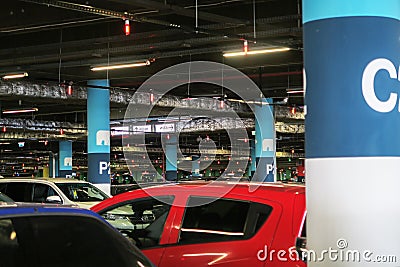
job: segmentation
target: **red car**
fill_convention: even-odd
[[[253,183],[239,183],[234,185],[230,183],[214,182],[210,183],[196,183],[174,184],[158,186],[136,190],[117,195],[94,206],[92,210],[98,213],[118,229],[128,238],[132,240],[155,265],[161,267],[184,266],[195,267],[199,266],[238,267],[249,266],[253,267],[264,266],[307,266],[296,253],[296,241],[303,231],[306,210],[305,201],[305,190],[304,186],[282,184],[267,184],[257,185]]]

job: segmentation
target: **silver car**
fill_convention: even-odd
[[[55,204],[85,208],[88,208],[110,197],[92,184],[88,182],[67,178],[6,178],[4,179],[0,179],[0,191],[10,197],[16,202],[50,203]]]

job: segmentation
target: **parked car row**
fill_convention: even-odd
[[[68,179],[18,179],[0,179],[0,192],[8,194],[11,199],[1,195],[9,204],[0,206],[0,254],[10,251],[10,266],[22,266],[18,258],[19,252],[34,257],[40,257],[32,252],[49,251],[49,258],[60,257],[49,262],[55,266],[69,266],[72,260],[64,258],[70,253],[78,262],[80,257],[85,257],[78,266],[151,266],[152,263],[159,267],[180,266],[200,267],[213,265],[234,267],[238,266],[307,266],[301,258],[288,257],[286,261],[265,255],[268,251],[285,249],[288,253],[297,246],[304,246],[305,222],[305,186],[286,184],[266,184],[219,182],[192,182],[151,186],[123,193],[110,198],[90,183]],[[6,232],[5,239],[9,244],[2,243],[2,214],[6,214],[4,221],[8,219],[7,229],[15,229],[18,245],[11,242],[11,232]],[[45,244],[32,248],[27,246],[22,248],[25,235],[38,243],[41,234],[47,235],[39,241]],[[43,232],[27,233],[19,234],[18,221],[23,221],[29,230],[44,227]],[[91,208],[92,212],[67,207],[55,207],[53,205]],[[19,202],[33,202],[36,207],[27,207]],[[77,235],[90,240],[80,241],[79,237],[73,240],[69,235]],[[21,213],[17,220],[12,217],[11,212]],[[67,252],[54,251],[56,247],[66,248]],[[44,261],[38,260],[37,266],[47,266]],[[88,265],[84,265],[91,257],[97,257]],[[106,236],[102,237],[93,236],[100,231]],[[44,207],[39,203],[51,203],[51,207]],[[99,238],[104,238],[105,245],[99,243]],[[133,255],[124,255],[130,249]],[[113,243],[106,238],[116,238]],[[91,226],[95,221],[97,226]],[[115,252],[120,247],[121,251]]]

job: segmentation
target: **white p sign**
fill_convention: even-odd
[[[274,173],[274,165],[272,164],[267,164],[266,168],[267,172],[267,175],[269,175],[272,170],[272,173]]]
[[[108,170],[108,172],[106,173],[111,174],[110,169],[110,164],[109,162],[101,161],[99,163],[99,174],[101,175],[104,173],[102,172]]]

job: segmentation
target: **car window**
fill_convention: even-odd
[[[37,183],[33,185],[33,197],[32,201],[35,202],[46,202],[47,197],[52,196],[57,194],[55,192],[49,185],[45,184]]]
[[[180,232],[179,243],[197,243],[223,241],[247,239],[254,235],[266,221],[272,209],[272,207],[258,203],[228,199],[216,199],[201,197],[192,197],[189,198],[185,212]]]
[[[4,194],[0,192],[0,202],[14,202],[11,198]]]
[[[100,201],[104,200],[108,198],[108,196],[92,185],[88,183],[56,183],[57,187],[66,195],[69,200],[77,202],[89,202]]]
[[[43,267],[49,266],[68,267],[72,266],[76,267],[97,266],[117,266],[121,267],[128,266],[151,266],[149,262],[132,246],[121,235],[121,237],[111,228],[90,217],[76,216],[33,216],[31,217],[22,217],[10,219],[0,219],[0,252],[1,266],[14,267],[20,266]]]
[[[9,183],[0,183],[0,191],[4,193],[15,201],[18,202],[32,202],[32,190],[33,184],[29,183],[17,182],[11,182]]]
[[[121,232],[125,236],[129,239],[138,247],[142,249],[152,247],[158,245],[164,228],[165,223],[173,201],[173,196],[164,196],[156,198],[144,198],[118,204],[100,213],[107,221]]]

